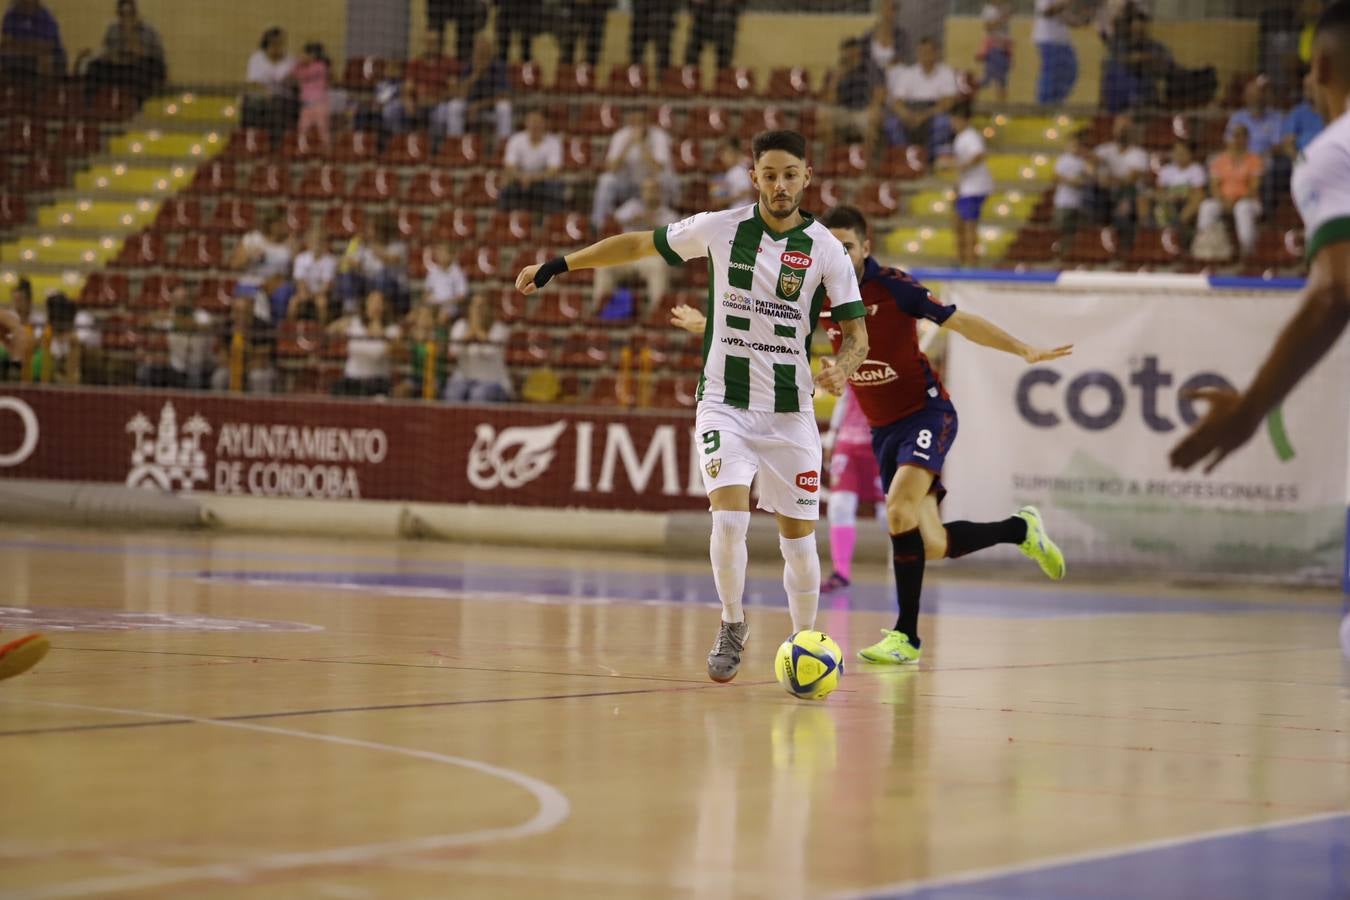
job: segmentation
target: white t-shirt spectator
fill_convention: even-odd
[[[461,302],[468,293],[468,282],[465,273],[457,263],[453,261],[447,266],[443,268],[430,259],[425,260],[427,272],[425,283],[425,301],[435,306],[447,306]]]
[[[1180,188],[1190,189],[1194,188],[1205,189],[1208,183],[1206,171],[1200,163],[1194,161],[1184,168],[1178,166],[1174,163],[1169,163],[1162,167],[1158,173],[1157,182],[1158,187],[1165,190]]]
[[[510,334],[510,328],[502,322],[494,322],[489,329],[487,342],[466,343],[470,326],[467,319],[461,319],[452,326],[448,340],[457,360],[455,373],[474,381],[500,384],[510,391],[511,383],[505,364],[505,346]]]
[[[298,284],[304,283],[313,294],[325,292],[336,276],[337,268],[337,259],[333,254],[326,251],[317,254],[312,251],[306,250],[299,254],[295,259],[292,271],[292,279]]]
[[[274,93],[279,90],[295,65],[295,61],[293,57],[288,56],[279,61],[273,62],[264,51],[259,49],[252,54],[248,61],[246,73],[246,82],[267,85]]]
[[[737,164],[714,178],[711,187],[712,200],[723,210],[746,204],[755,199],[752,179],[745,164]]]
[[[346,329],[347,344],[347,357],[344,369],[345,377],[355,379],[389,378],[391,374],[390,341],[398,340],[402,334],[396,324],[385,327],[383,335],[370,331],[364,321],[354,317]]]
[[[959,178],[957,192],[959,197],[986,197],[994,191],[994,179],[986,161],[982,160],[962,173]],[[955,137],[953,152],[956,164],[964,166],[986,152],[986,145],[978,130],[973,127],[968,127]]]
[[[629,230],[653,229],[676,222],[679,218],[678,214],[673,210],[663,205],[650,212],[640,198],[633,198],[621,205],[614,213],[614,218],[618,224]]]
[[[276,276],[289,276],[291,268],[291,250],[288,244],[272,241],[260,231],[255,230],[246,234],[241,240],[250,259],[245,275],[256,284]]]
[[[1057,184],[1054,195],[1053,204],[1055,208],[1070,209],[1080,209],[1082,205],[1084,180],[1089,172],[1087,161],[1072,152],[1059,155],[1054,168],[1054,174],[1058,177],[1079,182],[1075,184],[1064,182]]]
[[[625,126],[615,133],[610,142],[606,156],[606,163],[622,160],[621,170],[626,170],[640,178],[646,171],[641,143],[635,140],[635,133],[633,127]],[[669,134],[659,127],[646,125],[646,143],[657,166],[664,168],[672,166],[671,143]]]
[[[536,144],[531,141],[530,136],[527,131],[521,131],[508,138],[504,153],[504,163],[508,167],[530,174],[556,169],[561,169],[563,164],[563,148],[561,139],[555,134],[547,134]]]
[[[920,65],[892,67],[887,73],[887,89],[890,97],[908,102],[919,102],[923,103],[936,102],[945,98],[955,96],[960,92],[957,77],[953,69],[944,63],[939,63],[926,73]]]
[[[1033,43],[1058,44],[1071,44],[1070,29],[1064,21],[1065,11],[1053,17],[1044,14],[1046,10],[1055,5],[1062,4],[1065,0],[1036,0],[1032,36]]]
[[[1094,151],[1096,156],[1103,164],[1107,172],[1117,181],[1128,181],[1149,170],[1150,166],[1147,150],[1140,146],[1127,147],[1113,141],[1098,146]]]

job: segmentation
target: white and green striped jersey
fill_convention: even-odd
[[[1304,150],[1295,166],[1291,187],[1294,201],[1305,225],[1307,255],[1309,259],[1329,243],[1350,240],[1350,112],[1346,112],[1328,125]]]
[[[795,412],[811,408],[813,386],[809,357],[811,336],[827,292],[831,299],[833,319],[859,318],[865,313],[853,267],[842,244],[809,214],[801,225],[786,232],[775,232],[766,225],[756,204],[726,211],[701,213],[655,230],[654,241],[659,252],[671,266],[706,256],[710,278],[698,399],[756,411]]]

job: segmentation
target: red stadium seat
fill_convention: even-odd
[[[470,280],[485,279],[492,279],[501,275],[499,247],[489,245],[475,246],[471,245],[462,249],[459,256],[459,261],[461,266]]]
[[[360,131],[345,131],[334,135],[330,154],[333,159],[347,163],[354,163],[372,160],[378,155],[378,136],[372,132]]]
[[[886,181],[871,182],[863,188],[856,200],[856,206],[868,219],[886,219],[901,213],[901,197],[890,182]]]
[[[611,69],[608,84],[604,93],[621,96],[639,96],[646,95],[650,90],[645,66],[636,64],[624,66],[617,66]]]
[[[490,243],[506,246],[529,242],[532,235],[532,213],[523,210],[509,211],[500,211],[493,214],[484,240]]]
[[[71,156],[88,156],[99,152],[102,147],[102,136],[98,125],[80,120],[66,122],[58,133],[53,144],[53,150],[60,155]]]
[[[252,195],[272,198],[276,198],[288,195],[290,186],[290,172],[287,166],[277,163],[262,163],[254,167],[250,175],[245,192]]]
[[[53,190],[65,187],[67,183],[67,175],[64,164],[60,161],[43,156],[36,156],[28,165],[25,172],[23,183],[29,191],[44,191]]]
[[[168,198],[156,214],[153,227],[155,231],[180,233],[202,229],[202,216],[201,205],[198,199],[186,196]]]
[[[397,209],[395,227],[401,237],[407,241],[414,241],[420,239],[423,225],[421,213],[416,210],[403,209]]]
[[[565,290],[541,292],[535,307],[528,320],[531,324],[556,326],[569,325],[582,319],[586,312],[586,306],[583,294],[579,291]]]
[[[0,153],[15,155],[29,155],[45,149],[45,123],[33,119],[27,116],[10,119],[0,140]]]
[[[296,201],[287,204],[282,211],[289,231],[293,234],[302,234],[308,231],[312,218],[312,211],[306,203]]]
[[[431,161],[431,142],[428,134],[419,130],[405,133],[393,135],[389,140],[383,155],[384,161],[392,165],[409,166],[425,165]]]
[[[554,361],[555,354],[555,340],[550,333],[542,329],[532,329],[526,332],[516,328],[511,334],[507,341],[506,356],[508,365],[521,367],[547,365]]]
[[[509,70],[509,80],[512,90],[518,92],[530,92],[539,90],[543,87],[541,66],[533,62],[511,63]]]
[[[611,354],[609,333],[598,329],[573,330],[564,339],[558,361],[558,365],[570,368],[597,368],[605,366],[610,362]]]
[[[550,246],[567,248],[584,245],[589,240],[589,227],[586,217],[579,213],[556,213],[549,216],[544,225],[543,241]]]
[[[801,66],[787,68],[772,68],[764,93],[765,97],[777,100],[796,100],[808,98],[812,92],[809,71]]]
[[[587,64],[559,63],[556,68],[554,81],[547,89],[553,93],[570,94],[585,96],[596,92],[596,76],[594,68]]]
[[[223,266],[224,260],[220,237],[212,234],[193,234],[184,238],[173,260],[173,266],[177,268],[198,270],[219,268]]]
[[[234,164],[228,160],[216,159],[208,162],[198,169],[189,188],[191,192],[210,194],[232,193],[236,188],[237,182],[237,175]]]
[[[386,77],[387,65],[386,61],[377,57],[369,56],[354,57],[347,60],[344,73],[343,83],[349,88],[362,89],[371,89]]]
[[[127,89],[116,87],[100,89],[87,104],[84,113],[86,118],[104,121],[123,121],[134,115],[138,108],[137,100]]]
[[[182,277],[175,275],[161,275],[155,274],[148,276],[143,280],[139,294],[130,305],[132,309],[143,311],[159,311],[171,309],[173,301],[172,296],[175,289],[183,284]]]
[[[1064,257],[1067,262],[1081,265],[1106,266],[1114,260],[1120,247],[1114,230],[1107,228],[1088,228],[1079,231],[1075,234]]]
[[[166,261],[166,250],[163,236],[148,231],[144,231],[127,237],[118,255],[113,261],[114,266],[143,268],[161,265]]]
[[[435,162],[440,165],[452,168],[470,168],[478,166],[484,163],[481,142],[477,136],[470,135],[457,138],[449,138],[443,141],[435,156]]]
[[[424,170],[417,171],[411,180],[404,196],[408,202],[419,204],[440,205],[454,201],[456,193],[456,178],[452,172],[439,169]]]
[[[718,70],[712,93],[716,96],[731,99],[749,99],[755,92],[755,79],[753,70],[745,67],[736,67]]]
[[[496,207],[500,193],[499,174],[494,169],[468,177],[465,188],[461,196],[461,201],[465,206],[474,207]]]
[[[82,307],[108,309],[128,305],[130,298],[129,278],[123,273],[108,273],[94,272],[88,276],[80,294],[79,302]]]
[[[612,373],[603,373],[596,378],[592,386],[587,402],[591,405],[605,407],[628,407],[635,403],[635,379],[631,375],[623,378]]]
[[[346,239],[356,235],[363,230],[366,220],[365,210],[361,207],[350,204],[342,204],[328,209],[324,214],[323,225],[325,232],[330,235]]]
[[[682,174],[706,171],[709,167],[701,152],[701,142],[693,138],[683,138],[675,147],[673,152],[675,169],[677,173]]]
[[[476,240],[478,227],[476,217],[471,210],[463,208],[446,209],[438,215],[432,229],[434,240],[459,244]]]
[[[1136,232],[1133,243],[1124,258],[1124,262],[1131,267],[1147,268],[1168,266],[1178,262],[1184,254],[1184,248],[1175,229],[1164,230],[1151,227],[1139,227]]]
[[[919,145],[889,147],[883,156],[878,173],[881,177],[899,180],[912,180],[923,176],[928,168],[927,150]]]
[[[232,278],[223,279],[207,278],[200,283],[196,299],[197,308],[203,309],[215,315],[222,315],[228,313],[232,306],[236,281]]]
[[[346,194],[346,173],[339,165],[328,163],[324,163],[307,168],[295,194],[302,198],[316,200],[327,200]]]
[[[589,138],[579,137],[568,137],[565,143],[564,154],[564,166],[567,170],[577,172],[588,172],[592,170],[594,161],[591,149],[591,142]]]
[[[819,169],[819,173],[826,176],[841,177],[859,177],[869,172],[871,164],[866,146],[862,144],[835,145],[829,149]]]
[[[351,190],[351,196],[354,200],[368,202],[387,202],[396,199],[399,193],[399,180],[396,171],[385,167],[375,167],[361,170]]]
[[[271,152],[271,142],[268,133],[262,129],[256,128],[242,128],[232,133],[223,155],[229,158],[258,159],[267,155]]]
[[[323,153],[324,149],[317,133],[311,129],[304,132],[290,131],[285,135],[282,146],[282,156],[287,159],[296,160],[305,160],[314,158]]]
[[[731,133],[731,120],[726,110],[720,107],[714,106],[706,108],[695,108],[690,110],[689,121],[687,127],[687,134],[693,138],[705,140],[723,138]]]
[[[621,126],[621,118],[619,109],[615,105],[608,103],[586,104],[582,106],[572,129],[576,134],[588,136],[609,136]]]
[[[256,228],[257,214],[253,201],[236,199],[222,199],[217,205],[210,219],[205,225],[205,229],[212,232],[241,233]]]
[[[656,87],[657,93],[663,96],[675,98],[694,98],[700,96],[702,92],[700,73],[698,66],[679,66],[666,68],[663,72]]]
[[[1059,239],[1058,232],[1051,228],[1025,227],[1017,234],[1006,255],[1008,262],[1032,264],[1048,264],[1056,259],[1058,250],[1057,243]]]
[[[27,217],[27,208],[25,200],[21,195],[6,191],[0,193],[0,228],[9,228],[25,222]]]

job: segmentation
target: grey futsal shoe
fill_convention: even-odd
[[[730,623],[723,621],[720,625],[719,632],[707,659],[707,671],[711,680],[721,683],[730,682],[736,675],[741,661],[741,657],[748,635],[748,627],[746,622]]]

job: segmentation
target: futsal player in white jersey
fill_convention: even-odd
[[[776,515],[785,565],[784,582],[794,632],[814,627],[820,587],[820,566],[814,535],[819,510],[822,452],[811,399],[815,385],[838,395],[868,352],[864,311],[854,269],[841,243],[799,205],[811,179],[804,136],[788,130],[758,133],[752,143],[752,179],[759,195],[756,203],[722,212],[705,212],[653,231],[615,235],[574,253],[520,271],[515,286],[528,295],[566,270],[620,265],[658,254],[673,266],[706,257],[710,283],[696,421],[704,482],[713,515],[710,551],[714,579],[723,608],[719,631],[707,661],[711,680],[729,682],[737,673],[748,630],[742,606],[747,557],[746,538],[750,520],[750,483],[758,473],[759,507]],[[843,343],[832,365],[812,378],[808,347],[826,293],[831,297],[834,319],[843,329]]]
[[[1312,100],[1327,126],[1305,149],[1296,164],[1292,182],[1293,198],[1304,223],[1310,269],[1300,309],[1280,334],[1252,383],[1244,392],[1210,390],[1202,393],[1211,402],[1207,416],[1171,451],[1171,464],[1184,470],[1205,461],[1207,474],[1251,438],[1265,418],[1336,343],[1350,322],[1350,111],[1350,0],[1338,0],[1323,11],[1314,33],[1311,66]],[[1342,636],[1350,636],[1350,615],[1342,625]],[[1346,392],[1332,401],[1346,404]],[[1350,656],[1350,638],[1342,647]]]

